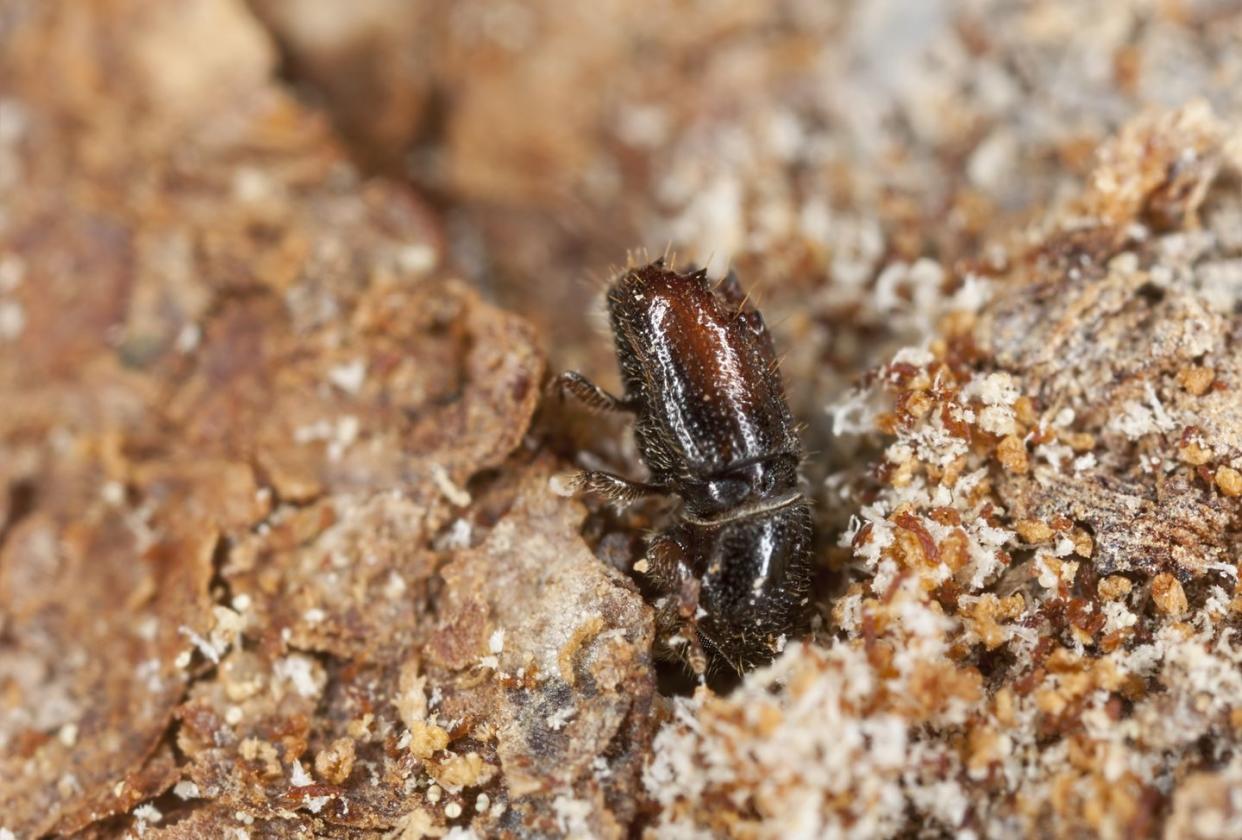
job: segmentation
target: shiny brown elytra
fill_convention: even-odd
[[[607,301],[625,395],[614,397],[573,371],[560,375],[554,385],[595,408],[633,413],[638,450],[651,475],[643,484],[604,472],[576,473],[569,485],[625,503],[648,494],[674,494],[682,500],[674,523],[652,539],[640,565],[659,592],[657,623],[662,637],[700,674],[711,658],[741,672],[769,661],[803,625],[810,593],[812,529],[809,505],[797,486],[803,452],[783,390],[772,341],[760,313],[748,302],[733,274],[717,285],[703,271],[677,272],[660,261],[626,271],[610,286]]]

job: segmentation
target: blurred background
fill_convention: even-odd
[[[935,323],[945,301],[973,293],[965,278],[990,271],[986,241],[999,243],[1069,191],[1090,165],[1096,143],[1145,106],[1177,106],[1202,95],[1227,119],[1242,106],[1242,4],[1233,0],[1121,0],[858,2],[691,0],[673,3],[466,0],[450,4],[401,0],[250,0],[279,46],[282,72],[302,96],[329,112],[363,171],[407,180],[441,220],[446,260],[494,299],[534,320],[546,338],[553,368],[579,368],[612,382],[611,346],[601,333],[600,288],[630,252],[673,253],[719,273],[734,264],[774,326],[798,414],[811,419],[857,374],[902,343],[917,343]],[[830,449],[826,425],[812,422],[810,446]]]
[[[0,333],[28,362],[13,368],[19,381],[71,370],[103,343],[118,346],[127,365],[147,365],[175,346],[192,349],[217,292],[286,292],[305,325],[322,321],[336,304],[316,273],[380,258],[385,274],[462,278],[493,302],[532,321],[551,370],[576,369],[615,389],[616,371],[602,305],[602,288],[625,261],[668,253],[719,275],[733,265],[775,333],[792,408],[806,427],[811,484],[859,462],[856,439],[836,437],[828,409],[865,372],[903,346],[925,344],[945,316],[980,306],[1007,250],[1068,199],[1091,168],[1098,143],[1143,110],[1205,99],[1226,122],[1242,109],[1242,3],[1235,0],[1134,0],[781,2],[562,3],[551,0],[351,0],[184,0],[163,4],[126,0],[62,5],[2,0],[0,12],[0,238],[31,259],[0,265]],[[347,194],[358,184],[381,221],[362,233]],[[21,273],[64,277],[46,300],[18,287]],[[624,435],[598,433],[592,424],[575,442],[605,451]],[[92,265],[89,290],[72,285],[63,268]],[[391,254],[366,239],[377,231],[398,241]],[[127,229],[144,231],[130,253]],[[613,461],[633,460],[623,451],[602,452]]]

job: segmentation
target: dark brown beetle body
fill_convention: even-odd
[[[647,552],[647,572],[663,593],[660,618],[663,629],[685,634],[690,665],[701,672],[704,656],[698,642],[739,672],[768,661],[801,626],[809,597],[811,564],[811,523],[809,505],[797,487],[802,451],[783,391],[771,338],[758,311],[746,301],[732,276],[716,286],[701,272],[677,273],[659,261],[624,273],[610,288],[607,301],[626,395],[618,400],[574,373],[563,374],[557,383],[594,407],[633,411],[638,449],[651,474],[648,484],[637,484],[606,473],[581,473],[575,484],[622,501],[658,492],[675,493],[683,500],[676,524],[653,539]]]

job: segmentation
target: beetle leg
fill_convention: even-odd
[[[625,504],[643,497],[667,492],[667,489],[661,486],[631,481],[610,473],[599,471],[581,471],[563,476],[554,477],[553,490],[561,495],[569,496],[584,492],[588,492],[598,494],[613,502]]]
[[[648,547],[643,562],[646,566],[640,569],[662,593],[677,593],[681,578],[687,574],[685,570],[685,550],[679,542],[667,534],[660,534],[653,539]]]
[[[653,541],[646,554],[647,574],[659,587],[670,593],[657,610],[655,622],[658,636],[668,641],[670,649],[676,650],[696,676],[702,677],[706,671],[707,659],[698,630],[697,623],[701,582],[687,568],[684,562],[684,548],[668,536],[662,536]],[[680,645],[674,643],[679,638],[685,642]]]
[[[635,409],[630,402],[609,393],[576,371],[566,371],[557,376],[549,387],[563,398],[569,394],[588,407],[597,411],[614,412],[631,412]]]
[[[657,608],[654,618],[657,639],[660,639],[666,653],[661,658],[683,661],[697,677],[704,676],[707,666],[707,658],[694,619],[688,620],[683,616],[683,605],[680,598],[674,595],[664,600]]]
[[[696,615],[698,610],[699,581],[695,578],[690,577],[683,581],[683,585],[675,600],[681,622],[681,633],[688,639],[683,654],[687,663],[696,676],[701,676],[706,672],[707,658],[699,635]]]

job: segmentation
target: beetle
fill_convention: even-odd
[[[679,272],[660,260],[624,271],[608,288],[607,304],[624,393],[615,397],[576,372],[564,372],[553,381],[554,389],[598,410],[628,412],[634,416],[637,450],[650,475],[643,483],[602,471],[578,472],[557,486],[564,492],[594,492],[619,503],[654,494],[672,494],[681,500],[673,522],[651,539],[636,571],[645,572],[657,590],[657,628],[699,676],[711,661],[725,663],[739,674],[771,660],[804,623],[811,588],[812,532],[810,505],[798,486],[803,451],[783,389],[772,338],[759,311],[747,300],[734,273],[714,284],[703,270]]]

